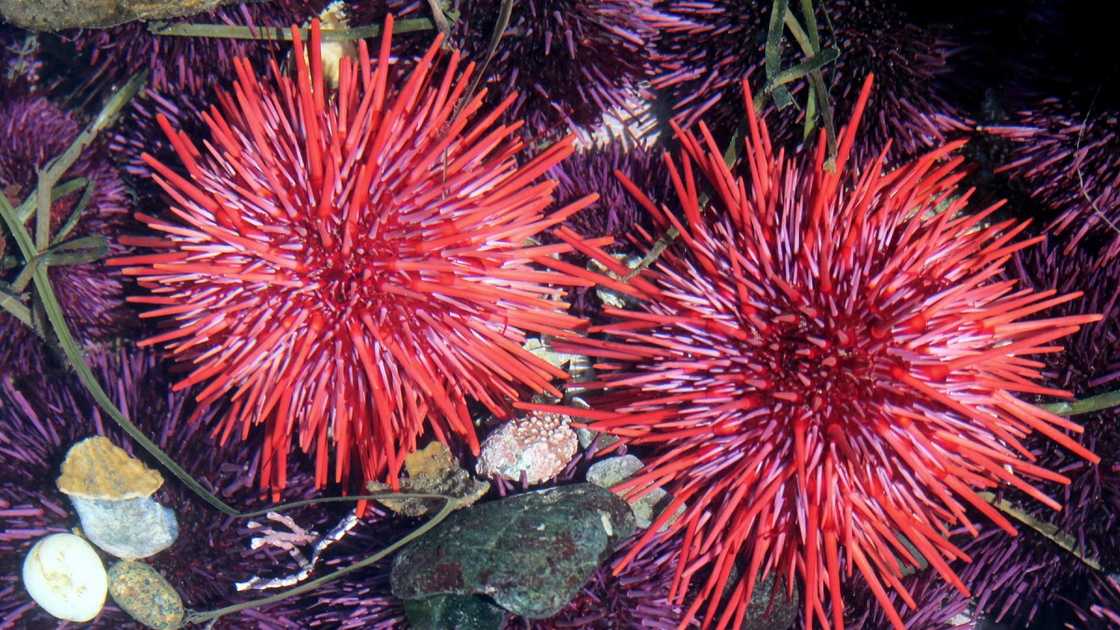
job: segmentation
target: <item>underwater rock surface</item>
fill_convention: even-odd
[[[210,10],[225,4],[232,4],[234,0],[0,0],[0,16],[17,26],[31,30],[44,31],[54,31],[71,28],[114,26],[139,19],[149,20],[185,16]]]
[[[71,496],[71,500],[80,518],[83,532],[91,542],[106,552],[123,559],[136,559],[149,557],[171,546],[178,536],[178,524],[174,511],[147,497],[115,501],[109,500],[87,499]]]
[[[454,514],[422,538],[402,550],[395,559],[391,575],[392,592],[401,599],[415,599],[444,594],[489,594],[501,607],[527,618],[545,618],[561,610],[574,596],[618,542],[628,537],[634,530],[634,516],[627,504],[609,491],[590,484],[577,484],[519,495],[471,507]]]
[[[603,459],[590,466],[586,476],[588,482],[607,489],[628,479],[638,472],[643,467],[643,462],[635,456],[627,454]],[[662,510],[672,500],[668,493],[662,488],[657,488],[644,495],[630,506],[634,512],[637,527],[643,529],[649,527]]]
[[[180,627],[186,612],[182,599],[169,582],[152,567],[144,563],[126,560],[114,564],[109,570],[109,592],[114,602],[134,619],[147,627],[163,630],[172,630]]]
[[[410,627],[414,630],[499,630],[504,620],[505,612],[478,596],[438,595],[432,597],[404,602],[404,606]]]

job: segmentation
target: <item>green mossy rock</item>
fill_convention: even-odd
[[[456,513],[419,540],[403,549],[395,559],[391,575],[392,592],[399,598],[408,600],[448,594],[461,595],[482,594],[490,596],[502,607],[526,618],[546,618],[558,612],[569,602],[620,541],[630,536],[634,529],[634,517],[628,505],[608,490],[590,484],[576,484],[524,494],[474,506]]]
[[[410,627],[414,630],[500,630],[505,616],[505,611],[477,596],[439,595],[422,599],[404,601],[404,608]]]

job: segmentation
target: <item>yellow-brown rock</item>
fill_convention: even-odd
[[[461,467],[447,446],[435,440],[424,448],[412,453],[405,458],[405,468],[407,475],[400,479],[400,492],[407,492],[440,494],[456,497],[462,501],[460,507],[470,506],[489,490],[489,483],[475,479]],[[378,500],[394,512],[408,516],[419,516],[438,509],[443,503],[438,499],[386,499]],[[368,487],[371,492],[384,492],[390,489],[388,485],[370,481]]]
[[[160,473],[148,467],[103,436],[96,436],[80,441],[71,447],[62,466],[62,473],[56,484],[62,492],[72,496],[90,499],[119,500],[149,497],[164,483]]]

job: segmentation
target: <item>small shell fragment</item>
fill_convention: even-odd
[[[107,574],[100,558],[90,544],[80,537],[69,533],[59,533],[44,537],[33,546],[25,558],[22,569],[22,577],[25,589],[34,601],[48,613],[58,618],[70,621],[81,622],[89,621],[98,615],[104,604],[108,586]]]

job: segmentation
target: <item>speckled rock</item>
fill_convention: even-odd
[[[608,489],[612,486],[631,477],[634,473],[642,468],[643,462],[635,456],[627,454],[603,459],[594,463],[588,470],[586,476],[588,482]]]
[[[570,426],[570,417],[560,414],[534,412],[508,421],[497,428],[482,443],[480,456],[476,466],[476,473],[483,477],[499,477],[513,481],[519,481],[523,470],[530,485],[537,484],[553,478],[562,471],[578,450],[578,438]]]
[[[411,630],[501,630],[505,615],[504,611],[478,596],[441,595],[417,600],[406,600],[403,605]]]
[[[441,494],[460,498],[462,508],[471,505],[485,494],[490,488],[490,483],[475,479],[461,467],[446,445],[435,440],[422,449],[412,453],[405,458],[405,474],[400,481],[400,492]],[[386,499],[379,502],[397,513],[408,516],[420,516],[442,507],[443,501],[438,499]],[[371,492],[379,492],[391,490],[389,484],[370,482],[366,485]]]
[[[491,596],[501,607],[527,618],[545,618],[557,613],[570,601],[617,544],[634,532],[633,513],[623,501],[608,491],[590,484],[576,484],[513,496],[505,499],[476,505],[455,513],[419,540],[404,548],[395,558],[391,575],[392,592],[401,599],[416,599],[445,594],[482,594]]]
[[[589,467],[586,477],[587,482],[609,489],[613,486],[631,477],[644,466],[643,462],[635,456],[629,454],[602,459]],[[672,497],[664,489],[656,488],[630,504],[635,516],[637,528],[648,528],[671,501]],[[660,529],[665,530],[671,521]],[[684,505],[677,512],[683,512]]]
[[[85,499],[73,496],[71,500],[79,516],[83,533],[90,541],[103,550],[122,559],[136,559],[149,557],[172,545],[178,536],[178,524],[174,511],[148,497],[113,501],[109,500]]]
[[[153,568],[144,563],[132,561],[122,561],[113,565],[109,571],[109,593],[115,603],[135,620],[145,626],[159,630],[171,630],[180,627],[185,614],[185,609],[181,598],[169,582]]]
[[[68,450],[57,483],[59,490],[67,495],[89,499],[106,499],[113,500],[149,497],[164,483],[160,473],[148,467],[103,436],[96,436],[79,441]]]

